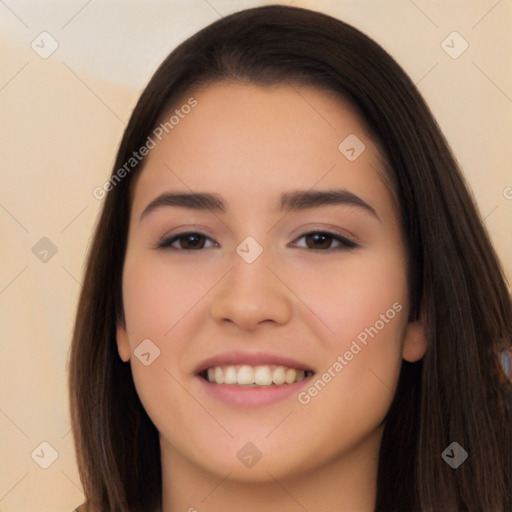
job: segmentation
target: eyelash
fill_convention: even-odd
[[[295,240],[299,240],[304,237],[314,235],[322,235],[340,243],[339,247],[329,247],[324,249],[303,247],[302,248],[321,252],[339,250],[350,250],[359,247],[356,243],[337,233],[318,230],[320,231],[312,231],[305,233]],[[180,239],[189,236],[194,236],[202,237],[208,240],[212,240],[211,238],[199,232],[192,231],[188,231],[171,235],[163,238],[157,243],[156,248],[161,249],[169,249],[177,251],[193,252],[202,250],[205,248],[195,249],[187,249],[172,247],[173,244]]]

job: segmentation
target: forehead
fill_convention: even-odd
[[[163,118],[164,122],[174,114],[173,121],[161,135],[161,140],[153,136],[156,146],[150,151],[135,188],[134,210],[141,209],[144,203],[166,190],[194,191],[212,191],[225,195],[228,203],[241,205],[258,200],[262,206],[271,206],[281,192],[292,189],[335,188],[343,187],[379,200],[381,209],[390,209],[390,194],[382,180],[383,170],[378,148],[350,106],[326,92],[312,87],[286,85],[262,86],[234,83],[217,83],[189,94]],[[180,109],[191,97],[198,103],[192,108]]]

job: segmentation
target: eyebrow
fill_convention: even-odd
[[[371,205],[355,194],[344,189],[333,189],[335,190],[315,191],[311,190],[303,191],[299,190],[285,193],[281,195],[281,210],[295,211],[300,210],[328,205],[346,205],[358,207],[370,213],[379,220],[376,210]]]
[[[375,209],[360,197],[344,189],[335,189],[331,190],[318,191],[310,190],[299,190],[283,193],[280,198],[280,207],[281,211],[296,211],[330,205],[346,205],[358,207],[380,220]],[[197,210],[209,210],[213,212],[225,213],[227,209],[226,203],[219,194],[207,193],[173,193],[169,192],[160,195],[148,204],[141,214],[140,221],[151,212],[162,207],[179,207]]]
[[[140,216],[140,220],[141,220],[152,211],[162,207],[179,207],[197,210],[209,210],[215,212],[226,212],[226,205],[221,196],[217,194],[205,193],[164,193],[159,196],[148,204]]]

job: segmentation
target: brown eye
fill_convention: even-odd
[[[187,233],[181,233],[167,237],[160,241],[157,246],[159,248],[166,248],[178,250],[189,251],[199,250],[209,247],[205,247],[207,241],[212,240],[200,233],[189,232]]]
[[[199,249],[203,248],[205,241],[205,237],[201,235],[197,234],[187,234],[179,237],[180,245],[182,249]]]
[[[313,233],[305,235],[306,242],[307,248],[320,249],[327,249],[331,246],[333,238],[329,235],[322,233]]]
[[[334,233],[317,231],[319,232],[311,232],[303,235],[297,240],[304,239],[306,244],[297,244],[299,247],[316,250],[329,250],[327,249],[335,250],[352,249],[357,247],[357,244],[342,236]]]

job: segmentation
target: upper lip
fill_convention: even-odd
[[[205,360],[198,365],[195,371],[196,374],[203,372],[209,368],[217,366],[238,365],[247,365],[251,366],[266,365],[271,365],[282,366],[307,371],[313,371],[311,367],[292,358],[274,353],[266,352],[254,352],[232,351],[227,351],[218,354]]]

